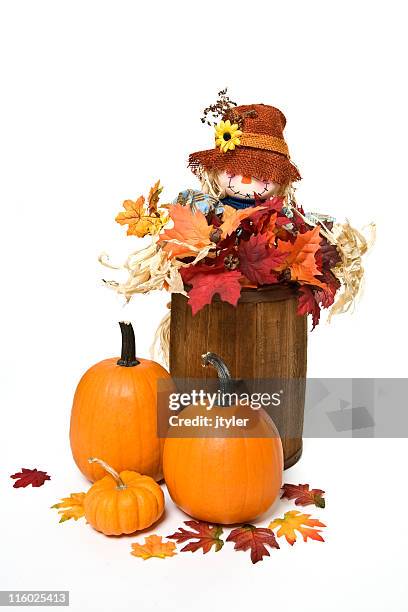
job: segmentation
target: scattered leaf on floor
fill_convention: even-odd
[[[283,484],[281,499],[285,498],[288,499],[295,499],[295,505],[307,506],[313,504],[320,508],[325,508],[325,500],[323,496],[325,491],[318,489],[310,489],[310,484],[301,484],[297,485],[289,484]]]
[[[251,559],[254,564],[262,560],[264,556],[271,556],[265,545],[279,549],[279,545],[276,540],[273,532],[268,528],[258,528],[250,524],[246,524],[241,527],[232,530],[226,540],[228,542],[230,541],[235,543],[234,549],[244,551],[251,550]]]
[[[162,536],[155,535],[151,535],[147,537],[146,536],[144,544],[134,543],[132,545],[131,555],[142,558],[145,560],[154,557],[163,559],[167,557],[171,557],[177,554],[175,551],[176,545],[172,542],[162,542]]]
[[[188,540],[198,540],[189,543],[181,549],[181,552],[185,552],[189,551],[194,552],[202,548],[204,554],[210,551],[210,549],[214,546],[216,553],[223,547],[224,542],[220,537],[223,532],[221,525],[211,525],[207,523],[199,521],[190,520],[184,522],[187,526],[192,528],[195,531],[190,531],[181,527],[173,534],[166,537],[176,540],[177,543],[182,543]]]
[[[79,493],[72,493],[69,497],[63,498],[57,503],[52,506],[53,509],[58,509],[58,512],[61,516],[59,523],[61,523],[73,518],[75,521],[84,516],[84,510],[83,503],[85,495],[84,491]]]
[[[311,514],[302,514],[296,510],[285,512],[283,519],[275,519],[269,524],[269,529],[276,529],[278,526],[277,536],[280,537],[284,536],[289,544],[293,545],[297,539],[296,532],[297,531],[303,536],[303,540],[306,542],[308,538],[315,540],[324,542],[323,538],[320,534],[321,529],[314,529],[317,527],[325,527],[327,526],[316,519],[310,519]]]
[[[26,487],[31,484],[33,488],[34,487],[39,487],[43,485],[46,480],[50,480],[51,478],[46,472],[35,469],[22,468],[20,472],[9,476],[13,479],[17,479],[12,488],[17,488]]]

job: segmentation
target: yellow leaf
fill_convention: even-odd
[[[52,506],[52,508],[59,509],[59,514],[62,515],[59,522],[61,523],[72,518],[76,520],[84,516],[84,512],[83,503],[85,495],[84,491],[79,493],[72,493],[70,497],[64,498],[58,503]]]
[[[163,542],[161,536],[151,535],[145,538],[145,544],[133,543],[132,546],[132,550],[131,554],[137,557],[141,557],[145,560],[153,557],[162,558],[171,557],[177,554],[175,551],[176,545],[172,542]]]
[[[316,519],[310,519],[311,514],[303,514],[296,510],[285,512],[283,519],[274,519],[269,525],[269,529],[273,530],[278,527],[277,536],[280,537],[284,536],[289,544],[293,545],[297,538],[296,531],[300,532],[303,537],[303,540],[306,542],[308,538],[324,542],[323,538],[320,534],[321,529],[314,529],[317,527],[325,527],[327,526]]]
[[[128,200],[124,201],[123,206],[126,210],[118,214],[115,219],[121,225],[128,225],[127,235],[133,235],[139,237],[143,237],[149,234],[153,235],[159,232],[167,220],[163,212],[161,213],[157,212],[150,214],[146,207],[144,197],[140,196],[136,201]],[[155,197],[153,193],[152,197]]]
[[[227,204],[224,208],[223,218],[223,222],[220,228],[222,232],[222,239],[229,235],[238,228],[242,220],[250,216],[257,211],[265,208],[264,206],[260,206],[245,208],[247,209],[237,210]]]

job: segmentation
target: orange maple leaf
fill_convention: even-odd
[[[175,551],[176,545],[172,542],[162,542],[162,536],[155,535],[151,535],[145,538],[145,544],[133,543],[131,554],[134,556],[143,558],[145,560],[154,557],[163,559],[167,557],[171,557],[177,554]]]
[[[169,253],[171,257],[185,257],[194,255],[199,250],[207,246],[211,245],[210,233],[214,227],[208,225],[205,215],[199,210],[193,212],[189,206],[183,206],[179,204],[174,204],[168,208],[171,219],[174,223],[174,227],[165,230],[160,237],[160,242],[164,243],[163,248]]]
[[[224,238],[230,234],[237,229],[243,219],[250,217],[253,213],[266,207],[260,206],[245,208],[247,209],[237,210],[232,207],[226,204],[224,208],[223,218],[223,222],[220,228],[222,232],[222,238]]]
[[[315,253],[319,250],[321,239],[319,233],[319,227],[317,226],[313,229],[302,234],[298,234],[294,243],[287,241],[278,240],[278,247],[279,251],[288,253],[287,258],[280,268],[282,270],[289,267],[291,272],[291,279],[325,288],[325,284],[315,278],[315,275],[320,275],[321,273],[317,267],[315,259]]]
[[[293,545],[297,538],[295,531],[298,531],[303,536],[303,540],[306,542],[308,538],[319,541],[324,541],[323,537],[320,534],[321,529],[314,529],[317,527],[325,527],[327,526],[316,519],[310,519],[311,514],[303,514],[296,510],[285,512],[283,519],[274,519],[269,525],[269,529],[273,530],[278,527],[277,536],[280,537],[284,536],[289,544]]]

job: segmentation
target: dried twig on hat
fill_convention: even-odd
[[[233,102],[229,97],[227,93],[227,88],[226,88],[218,92],[218,98],[215,104],[213,104],[204,109],[202,118],[201,119],[201,123],[206,123],[211,126],[217,124],[219,119],[230,113],[233,108],[237,106],[237,103]]]

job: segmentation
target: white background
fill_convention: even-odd
[[[328,524],[326,544],[297,542],[292,549],[282,540],[281,551],[272,551],[271,558],[252,567],[247,554],[234,552],[230,543],[219,554],[183,553],[172,559],[144,561],[129,556],[131,542],[141,538],[108,539],[81,522],[58,525],[56,514],[48,508],[62,496],[88,487],[72,462],[68,440],[69,416],[74,389],[82,373],[94,362],[119,352],[117,320],[125,318],[135,322],[139,355],[146,356],[155,328],[164,313],[168,295],[137,296],[127,307],[99,281],[114,275],[97,264],[98,253],[106,251],[120,263],[136,244],[114,220],[123,200],[141,195],[159,177],[166,188],[162,197],[170,201],[181,188],[198,186],[185,164],[188,152],[212,146],[212,132],[199,122],[202,109],[215,100],[217,91],[226,85],[237,103],[266,102],[282,108],[288,119],[286,139],[304,178],[297,193],[305,209],[331,213],[341,220],[347,217],[358,227],[375,220],[379,229],[376,247],[366,261],[366,289],[355,313],[321,324],[309,339],[309,375],[323,377],[406,376],[406,200],[405,185],[407,128],[405,78],[406,35],[403,2],[193,2],[36,1],[0,2],[0,49],[1,363],[0,483],[2,511],[0,589],[69,589],[72,610],[187,610],[268,608],[311,611],[406,609],[406,530],[403,524],[408,507],[406,480],[406,440],[307,440],[302,461],[284,476],[287,482],[308,482],[327,491],[328,507],[312,513]],[[9,475],[23,467],[39,467],[53,476],[42,488],[14,490]],[[157,534],[170,534],[186,517],[169,502],[165,522],[156,527]],[[262,523],[292,507],[279,501]]]

